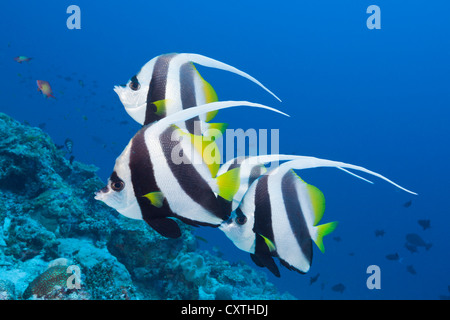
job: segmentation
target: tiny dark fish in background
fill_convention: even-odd
[[[66,148],[69,153],[72,153],[73,149],[73,141],[69,138],[67,138],[64,143],[64,144]]]
[[[333,238],[336,242],[340,242],[342,240],[341,237],[337,236],[333,237]]]
[[[332,291],[343,293],[345,289],[345,285],[341,283],[340,283],[338,284],[337,284],[332,287],[331,286],[331,290],[334,290]]]
[[[407,208],[411,206],[412,204],[412,200],[406,202],[402,205],[406,208]]]
[[[378,237],[384,236],[385,232],[384,230],[375,230],[375,236]]]
[[[310,285],[311,285],[317,281],[319,277],[320,273],[319,272],[316,276],[312,277],[310,277]]]
[[[395,261],[399,260],[399,256],[398,253],[393,253],[395,254],[390,254],[386,255],[386,259],[393,261]]]
[[[416,246],[409,243],[405,243],[405,248],[412,253],[418,252],[417,248]]]
[[[407,242],[417,247],[423,246],[426,250],[429,250],[431,248],[432,244],[433,243],[426,243],[419,235],[414,233],[409,233],[411,234],[407,234],[406,237]]]
[[[196,235],[195,236],[196,239],[205,243],[208,243],[208,240],[203,237]]]
[[[425,230],[431,227],[430,224],[430,220],[419,220],[417,221],[420,226],[422,226],[423,230]]]
[[[38,127],[42,130],[44,130],[46,126],[46,123],[45,122],[43,123],[38,124]]]
[[[83,80],[78,80],[79,85],[82,87],[84,87],[84,83]]]
[[[408,265],[406,268],[408,272],[414,275],[417,274],[417,273],[414,267],[412,266],[414,265]]]
[[[71,155],[69,159],[70,164],[72,165],[75,158],[74,155]]]

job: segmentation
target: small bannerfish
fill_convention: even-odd
[[[26,62],[30,61],[32,58],[24,56],[18,56],[14,58],[15,61],[19,63]]]
[[[113,172],[109,178],[107,186],[96,193],[95,199],[102,201],[126,217],[145,220],[149,225],[163,236],[174,238],[181,236],[181,232],[177,223],[169,218],[177,218],[185,223],[193,225],[218,226],[227,219],[229,213],[224,210],[218,198],[222,198],[231,201],[237,189],[238,171],[230,171],[217,177],[218,166],[221,160],[207,158],[210,154],[202,148],[210,146],[211,141],[205,141],[202,136],[190,135],[173,125],[204,113],[237,106],[245,106],[268,109],[286,115],[280,111],[263,105],[242,101],[221,101],[186,109],[166,117],[154,123],[144,126],[131,140],[121,155],[117,158]]]
[[[43,95],[47,98],[51,97],[56,99],[52,94],[52,90],[50,85],[48,81],[41,80],[37,80],[38,91],[41,91]]]
[[[210,84],[204,80],[195,67],[194,63],[204,66],[232,72],[253,81],[278,99],[274,94],[253,77],[231,66],[216,60],[198,54],[178,53],[172,53],[158,56],[152,59],[143,66],[139,72],[130,79],[126,85],[113,87],[118,95],[128,114],[136,121],[142,125],[146,125],[182,110],[207,103],[218,101],[216,92]],[[217,111],[199,115],[178,125],[181,129],[185,129],[190,133],[198,135],[198,131],[203,132],[212,126],[221,128],[224,124],[206,124],[216,116]],[[200,129],[195,128],[195,124],[200,124]]]
[[[368,181],[343,168],[359,170],[381,178],[408,192],[412,192],[398,185],[381,175],[359,166],[329,160],[303,156],[295,156],[296,160],[292,160],[284,163],[260,177],[251,184],[244,196],[237,209],[231,213],[230,219],[222,223],[219,227],[238,248],[251,254],[252,259],[258,266],[267,267],[276,277],[281,275],[272,257],[279,258],[283,267],[303,273],[309,272],[312,260],[312,240],[324,253],[323,237],[333,231],[337,227],[337,222],[332,222],[321,225],[317,225],[324,214],[325,202],[322,192],[314,186],[308,184],[298,177],[292,169],[303,169],[321,167],[335,167],[364,180]]]

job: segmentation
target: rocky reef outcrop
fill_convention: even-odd
[[[64,150],[57,147],[48,135],[39,128],[31,127],[0,113],[0,299],[208,299],[293,299],[288,293],[280,294],[274,286],[266,280],[265,274],[245,264],[232,264],[208,251],[200,251],[191,227],[180,223],[183,235],[178,239],[168,239],[161,236],[148,227],[145,222],[127,219],[100,202],[94,200],[93,193],[105,185],[96,174],[97,167],[66,159]]]

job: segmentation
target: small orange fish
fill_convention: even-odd
[[[26,62],[30,61],[32,58],[24,56],[18,56],[14,58],[15,61],[19,63],[21,63],[25,61]]]
[[[37,80],[38,91],[41,91],[43,95],[47,97],[47,98],[51,97],[55,99],[56,99],[52,94],[52,90],[50,85],[49,82],[42,80]]]

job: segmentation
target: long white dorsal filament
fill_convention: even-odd
[[[207,67],[219,69],[231,72],[239,75],[257,84],[273,96],[279,101],[282,102],[276,95],[256,79],[248,74],[234,67],[219,61],[202,55],[196,54],[182,53],[184,54],[179,54],[185,56],[187,60]]]

